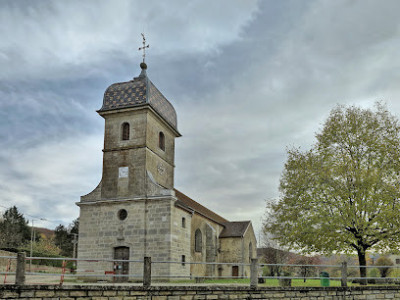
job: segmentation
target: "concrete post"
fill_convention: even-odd
[[[257,288],[258,282],[258,260],[257,258],[253,258],[251,259],[250,274],[250,288]]]
[[[347,262],[342,262],[341,271],[341,286],[343,287],[347,287]]]
[[[21,252],[17,253],[17,260],[16,271],[15,284],[18,285],[24,285],[25,283],[25,268],[26,264],[25,257],[25,252]]]
[[[143,286],[146,287],[150,287],[151,283],[151,257],[144,257],[144,261],[143,278]]]

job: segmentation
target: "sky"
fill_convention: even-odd
[[[0,6],[0,210],[14,205],[38,226],[54,228],[59,224],[67,225],[79,216],[79,209],[75,204],[81,197],[94,189],[101,179],[104,121],[95,111],[101,108],[104,91],[113,83],[131,80],[140,73],[141,54],[138,50],[142,42],[140,33],[144,32],[150,45],[146,57],[148,77],[175,107],[178,115],[178,129],[183,136],[176,140],[175,188],[231,221],[251,220],[257,233],[261,230],[266,201],[275,201],[279,196],[279,182],[289,148],[296,147],[307,150],[316,142],[315,135],[321,128],[330,111],[339,104],[371,108],[376,101],[383,101],[395,116],[400,117],[400,32],[400,1],[312,0],[293,0],[271,1],[242,0],[136,1],[114,0],[58,1],[2,0]]]

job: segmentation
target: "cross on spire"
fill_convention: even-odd
[[[139,49],[139,51],[143,50],[143,56],[142,54],[143,59],[143,63],[145,63],[145,49],[148,48],[149,48],[149,44],[146,45],[146,41],[145,37],[143,33],[141,33],[143,40],[142,45],[143,43],[143,47],[139,47],[138,51]]]

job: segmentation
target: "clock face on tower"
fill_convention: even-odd
[[[127,178],[129,173],[129,168],[127,167],[119,167],[119,178]]]

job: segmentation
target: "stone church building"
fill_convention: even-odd
[[[117,274],[129,274],[132,280],[141,276],[143,269],[142,261],[144,257],[152,257],[152,276],[162,278],[170,276],[200,277],[205,276],[249,276],[249,267],[241,264],[248,264],[251,258],[256,257],[256,238],[250,221],[231,222],[205,207],[174,188],[174,168],[175,138],[180,137],[175,109],[150,80],[146,73],[147,66],[143,61],[140,75],[132,80],[125,82],[112,84],[104,93],[103,105],[98,112],[105,120],[102,179],[98,186],[77,203],[80,208],[78,258],[94,260],[129,260],[129,262],[100,261],[96,263],[82,261],[78,261],[78,272],[90,271],[92,275],[102,275],[113,270]],[[213,264],[188,264],[188,262],[213,262]],[[231,264],[217,264],[222,262]]]

